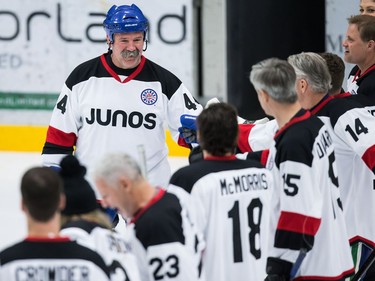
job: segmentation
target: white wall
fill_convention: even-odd
[[[31,1],[17,0],[0,0],[0,92],[15,92],[28,94],[43,93],[58,93],[67,77],[74,67],[86,60],[100,55],[108,50],[105,42],[96,43],[92,40],[105,40],[105,34],[102,25],[107,10],[114,4],[118,5],[136,3],[150,21],[149,44],[145,56],[173,72],[180,78],[193,93],[195,92],[195,81],[193,77],[193,63],[192,0],[155,0],[151,1],[131,0],[120,1],[88,0],[47,0],[35,0]],[[32,113],[24,112],[18,117],[28,123]],[[33,120],[41,118],[40,123],[48,124],[49,118],[33,116]],[[2,114],[0,123],[7,123],[10,114]]]
[[[347,18],[351,16],[359,13],[359,0],[326,0],[326,51],[334,53],[338,55],[343,58],[343,52],[342,41],[344,40],[347,27]],[[354,65],[346,63],[346,78]],[[344,88],[346,89],[346,82],[344,79]]]

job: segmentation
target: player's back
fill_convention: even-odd
[[[181,169],[172,176],[170,190],[182,188],[190,194],[187,199],[194,210],[199,230],[204,233],[206,245],[202,265],[203,274],[205,274],[206,280],[263,280],[266,275],[265,270],[268,235],[269,203],[273,186],[272,176],[269,171],[261,167],[259,163],[246,160],[239,160],[233,157],[216,157],[212,159],[201,161]]]
[[[120,280],[131,280],[137,281],[141,280],[139,274],[136,258],[130,251],[130,245],[126,238],[126,233],[122,235],[114,231],[102,227],[96,223],[82,220],[68,222],[62,227],[61,234],[67,236],[76,241],[80,244],[94,250],[102,256],[107,266],[110,268],[111,280]]]
[[[319,108],[313,111],[333,132],[332,139],[335,146],[335,151],[340,190],[349,237],[352,243],[358,241],[374,243],[375,239],[375,228],[368,221],[368,217],[362,214],[371,213],[375,211],[374,207],[375,197],[373,191],[375,180],[375,165],[373,159],[373,155],[375,151],[375,120],[365,107],[364,108],[352,99],[344,98],[329,98]]]
[[[109,272],[103,260],[97,253],[66,238],[34,238],[30,237],[4,250],[0,254],[0,280],[5,280],[9,281],[16,280],[39,280],[43,281],[52,280],[109,280]]]
[[[308,252],[295,276],[300,280],[340,280],[353,272],[353,266],[342,209],[336,172],[335,156],[331,133],[327,126],[315,116],[310,116],[310,112],[302,110],[277,132],[274,139],[275,143],[270,152],[266,166],[272,170],[275,178],[275,196],[272,201],[271,236],[269,267],[280,264],[282,260],[288,262],[290,267],[296,261],[299,249],[304,249]]]

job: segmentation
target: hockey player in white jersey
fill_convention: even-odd
[[[179,281],[193,281],[200,280],[200,265],[202,249],[204,245],[200,235],[196,230],[189,211],[175,195],[166,191],[162,188],[152,186],[143,176],[140,168],[136,161],[128,155],[116,153],[104,156],[98,163],[94,173],[94,177],[102,197],[102,206],[115,208],[128,222],[126,230],[129,232],[131,248],[136,257],[142,281],[170,280]]]
[[[375,17],[366,14],[364,15],[356,15],[348,18],[348,26],[345,39],[342,44],[344,49],[344,60],[348,63],[355,64],[355,65],[350,72],[347,81],[347,91],[353,96],[352,99],[357,100],[365,106],[375,115],[375,40]]]
[[[68,154],[72,154],[75,147],[74,154],[88,170],[88,176],[91,172],[92,164],[97,162],[104,154],[112,152],[124,152],[139,160],[137,147],[141,144],[145,149],[145,154],[148,180],[155,185],[167,186],[170,176],[170,169],[167,157],[168,153],[164,128],[168,127],[173,138],[180,145],[187,146],[183,139],[179,138],[178,126],[180,127],[179,119],[182,114],[198,115],[202,108],[182,82],[175,75],[143,56],[143,52],[147,47],[148,21],[139,8],[134,5],[111,6],[103,23],[109,48],[108,52],[81,64],[74,69],[65,82],[52,114],[42,155],[44,165],[58,167],[62,158]]]
[[[367,213],[375,213],[375,118],[359,103],[342,95],[330,96],[328,94],[331,79],[325,61],[316,53],[302,53],[290,56],[288,60],[294,68],[297,74],[296,88],[300,102],[303,108],[308,109],[315,115],[321,119],[331,131],[332,141],[335,147],[335,151],[338,181],[349,238],[355,255],[354,260],[358,259],[357,268],[367,258],[369,251],[375,248],[375,227],[370,217],[363,215]],[[375,278],[375,266],[367,275],[374,274],[372,278]],[[361,250],[364,250],[362,257],[361,263]]]
[[[270,201],[273,188],[272,174],[258,163],[253,161],[236,159],[234,152],[237,144],[238,128],[236,109],[225,103],[216,103],[203,110],[197,119],[198,137],[200,145],[203,150],[204,159],[180,169],[172,175],[168,191],[178,194],[194,210],[199,231],[203,233],[206,245],[202,262],[202,269],[206,279],[219,281],[234,280],[238,281],[257,280],[263,280],[266,276],[266,263],[269,234]]]
[[[298,102],[295,88],[296,84],[296,75],[293,68],[288,62],[277,59],[268,59],[253,66],[249,77],[257,92],[260,103],[265,112],[275,118],[280,128],[274,137],[274,143],[270,150],[265,166],[270,169],[274,175],[276,191],[272,201],[271,230],[272,234],[267,264],[267,280],[288,280],[292,278],[299,280],[342,280],[354,271],[337,182],[335,156],[331,132],[319,119],[302,109]],[[300,252],[307,252],[301,264],[295,262]]]
[[[5,249],[0,252],[0,280],[5,281],[13,281],[36,280],[41,281],[60,280],[85,280],[92,281],[97,280],[104,281],[109,280],[109,271],[104,261],[100,255],[88,248],[78,244],[67,237],[59,235],[60,225],[60,210],[64,208],[65,198],[63,191],[63,184],[58,174],[50,168],[44,167],[33,167],[26,171],[21,180],[22,209],[26,215],[27,221],[27,238]]]
[[[74,156],[69,155],[62,159],[60,175],[62,176],[64,184],[64,190],[66,198],[66,205],[62,212],[62,228],[60,232],[61,235],[67,236],[81,244],[99,253],[103,258],[110,271],[111,280],[122,281],[140,281],[140,276],[135,256],[130,251],[130,245],[126,237],[126,232],[121,234],[111,229],[111,224],[107,215],[99,206],[96,199],[94,191],[84,177],[86,172],[86,168],[82,166]]]

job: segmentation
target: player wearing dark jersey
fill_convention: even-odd
[[[349,63],[356,64],[350,72],[347,82],[347,90],[350,94],[355,95],[354,99],[357,100],[369,109],[374,115],[375,111],[375,17],[368,15],[357,15],[349,18],[348,21],[348,27],[345,40],[343,41],[344,53],[344,60]]]
[[[375,195],[373,191],[375,182],[375,118],[359,103],[342,95],[330,96],[327,93],[330,83],[330,76],[324,60],[318,55],[313,53],[303,53],[291,56],[287,59],[293,66],[297,74],[297,80],[296,87],[301,105],[306,109],[310,109],[311,113],[319,117],[332,132],[332,141],[335,146],[338,179],[349,239],[355,253],[355,260],[362,255],[358,243],[363,243],[372,250],[375,246],[375,229],[372,224],[372,220],[362,214],[375,212],[373,208],[375,200]],[[368,256],[364,253],[363,260]]]
[[[111,280],[132,281],[140,281],[139,271],[135,256],[130,251],[130,245],[126,235],[127,233],[121,234],[111,229],[111,224],[108,217],[99,206],[96,199],[94,191],[84,177],[86,172],[85,166],[80,165],[75,156],[69,155],[62,159],[60,175],[62,176],[64,184],[64,191],[66,198],[66,205],[62,212],[61,229],[60,234],[68,237],[82,245],[92,249],[100,254],[103,258],[110,271]]]
[[[203,233],[206,245],[202,262],[202,269],[206,280],[224,281],[229,280],[263,280],[266,276],[266,264],[269,229],[270,200],[273,187],[272,173],[256,162],[235,159],[234,151],[236,147],[238,130],[237,115],[233,106],[223,103],[209,105],[197,118],[198,134],[200,145],[203,150],[204,160],[192,164],[182,168],[172,175],[168,191],[173,192],[185,200],[192,209],[196,218],[199,231]]]
[[[0,280],[14,281],[33,280],[47,281],[52,280],[109,280],[109,271],[105,264],[103,259],[95,252],[70,240],[70,238],[59,236],[60,222],[60,214],[59,210],[64,207],[64,198],[62,181],[56,172],[46,167],[36,167],[28,170],[23,176],[21,182],[22,208],[27,217],[28,237],[24,240],[7,248],[0,252]]]
[[[172,280],[181,281],[200,280],[200,272],[199,268],[203,246],[200,234],[196,231],[192,216],[189,211],[176,195],[170,193],[159,187],[155,187],[145,180],[137,163],[128,154],[108,154],[98,163],[98,167],[94,172],[94,177],[102,197],[104,207],[110,207],[118,209],[118,211],[128,222],[126,231],[129,231],[131,250],[135,254],[140,271],[141,280]]]
[[[279,129],[274,138],[274,143],[269,152],[265,166],[272,171],[275,179],[275,191],[271,208],[274,212],[271,216],[271,240],[267,264],[267,280],[288,280],[292,278],[299,280],[341,280],[353,273],[353,262],[351,258],[349,246],[336,177],[333,171],[336,171],[335,156],[331,131],[319,119],[302,109],[297,100],[296,88],[296,74],[292,66],[285,61],[274,59],[269,59],[254,65],[249,77],[257,92],[260,103],[266,114],[273,116],[278,124]],[[305,257],[301,264],[297,259],[300,254]]]
[[[170,177],[170,167],[167,159],[168,151],[165,141],[165,128],[168,127],[174,140],[182,145],[187,145],[179,136],[180,118],[182,114],[198,115],[203,107],[193,97],[186,87],[175,75],[143,56],[143,47],[147,46],[146,34],[148,29],[148,21],[136,5],[129,5],[118,6],[114,5],[108,12],[104,23],[109,49],[107,53],[83,63],[74,69],[64,84],[56,105],[53,111],[42,155],[44,165],[58,167],[61,160],[65,155],[74,153],[83,165],[87,167],[89,176],[92,165],[103,155],[110,152],[125,152],[141,162],[138,151],[144,148],[146,161],[146,173],[150,182],[157,185],[166,186]]]

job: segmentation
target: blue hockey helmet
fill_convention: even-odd
[[[146,33],[148,29],[148,22],[147,18],[143,15],[142,11],[134,4],[130,5],[123,5],[119,6],[113,5],[109,10],[106,16],[106,18],[103,22],[103,26],[111,42],[113,42],[113,34],[118,33],[144,32],[144,36],[146,37]]]

